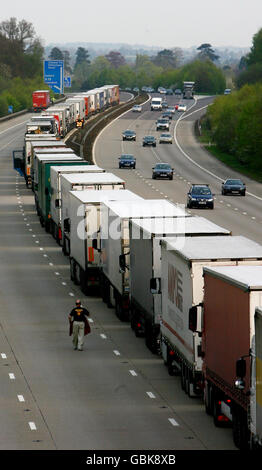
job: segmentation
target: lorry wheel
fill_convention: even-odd
[[[80,285],[81,279],[81,270],[80,266],[76,263],[75,264],[75,283],[76,285]]]
[[[241,450],[248,450],[249,448],[249,439],[250,437],[248,429],[247,416],[245,412],[238,406],[234,406],[232,410],[232,423],[233,439],[236,446],[237,447]]]
[[[70,262],[70,277],[73,282],[75,282],[75,264],[73,259],[71,257]]]
[[[185,371],[185,367],[183,363],[181,366],[181,387],[183,391],[185,391],[186,385]]]
[[[208,415],[212,415],[213,410],[214,406],[212,402],[212,388],[209,384],[205,384],[204,393],[204,398],[205,410]]]

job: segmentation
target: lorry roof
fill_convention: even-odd
[[[67,154],[74,154],[74,152],[71,148],[58,146],[58,147],[55,145],[52,151],[50,148],[45,148],[45,147],[38,149],[40,150],[35,153],[39,154],[52,154],[56,153]],[[52,149],[52,146],[51,147]]]
[[[262,266],[253,266],[244,265],[240,266],[236,266],[216,267],[213,268],[209,267],[204,267],[203,272],[211,275],[217,278],[228,281],[228,282],[237,286],[245,290],[262,290]]]
[[[70,191],[71,196],[79,200],[80,203],[96,203],[113,200],[123,200],[127,201],[135,199],[135,200],[139,199],[141,202],[142,198],[129,190],[120,189],[122,190],[94,190],[74,191]]]
[[[169,238],[163,239],[162,244],[170,251],[176,252],[185,259],[190,261],[197,260],[222,259],[245,259],[262,258],[262,246],[259,244],[243,236],[228,236],[226,237],[216,236],[210,237],[189,237],[185,239],[183,248],[177,249],[176,246],[176,239]]]
[[[103,172],[100,173],[89,173],[83,174],[85,173],[63,175],[62,177],[69,181],[71,183],[107,183],[105,182],[111,183],[109,182],[116,183],[124,183],[125,181],[115,175],[111,173]]]
[[[160,219],[151,218],[139,220],[140,219],[133,219],[131,222],[138,226],[144,231],[150,234],[155,234],[159,236],[162,234],[168,233],[176,235],[218,235],[229,235],[232,233],[225,229],[202,217],[192,216],[194,217],[181,217],[180,219],[170,218],[158,218]]]
[[[61,172],[64,173],[86,172],[105,172],[105,170],[101,168],[96,165],[91,165],[87,162],[83,162],[83,164],[81,165],[59,166],[53,167],[53,171],[57,173]]]
[[[82,159],[76,155],[72,154],[66,155],[68,154],[60,154],[42,155],[36,154],[36,156],[37,160],[42,161],[51,161],[49,162],[55,161],[59,162],[60,161],[70,161],[79,160],[81,161]]]
[[[43,126],[49,125],[51,126],[52,125],[52,121],[49,120],[51,119],[44,119],[46,120],[42,119],[44,120],[35,120],[31,122],[29,122],[26,124],[28,128],[31,127],[35,127],[45,125]]]
[[[58,141],[53,140],[41,141],[33,140],[31,141],[30,141],[32,146],[35,147],[40,148],[55,147],[53,148],[60,147],[66,147],[66,144],[63,142],[56,140]],[[50,149],[49,150],[50,152]]]
[[[132,217],[137,219],[141,217],[182,217],[189,216],[189,214],[185,213],[185,210],[169,201],[162,199],[145,199],[142,201],[137,202],[135,201],[131,201],[127,204],[120,201],[112,201],[107,203],[108,208],[112,210],[118,217],[128,218]]]

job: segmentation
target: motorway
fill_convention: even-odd
[[[83,298],[80,290],[70,280],[68,259],[48,233],[41,227],[35,211],[33,194],[25,185],[24,179],[12,169],[12,150],[22,148],[26,115],[0,125],[0,379],[1,383],[0,428],[0,449],[35,450],[120,450],[124,449],[151,450],[233,450],[232,430],[215,428],[211,417],[206,415],[201,399],[187,397],[181,389],[179,377],[170,377],[161,359],[153,355],[146,347],[143,338],[136,338],[129,324],[120,322],[112,309],[108,309],[100,298]],[[191,210],[232,230],[234,234],[243,234],[257,241],[261,239],[262,218],[259,209],[262,192],[261,186],[246,179],[248,195],[244,198],[219,195],[220,181],[204,171],[195,163],[222,178],[228,175],[228,170],[205,152],[196,142],[192,134],[193,121],[203,110],[190,114],[210,102],[209,97],[201,100],[177,122],[177,114],[172,124],[179,145],[157,145],[156,149],[142,148],[141,139],[148,132],[156,134],[154,123],[158,113],[152,113],[146,103],[141,114],[127,113],[104,130],[96,142],[94,156],[97,164],[125,178],[128,188],[146,198],[166,198],[184,204],[189,182],[209,182],[216,195],[215,211]],[[79,296],[90,311],[92,333],[86,338],[83,352],[74,351],[68,332],[67,316]],[[175,167],[174,181],[152,181],[151,168],[156,161],[168,161]],[[123,152],[133,153],[137,158],[137,170],[118,170],[117,157]],[[133,127],[138,135],[137,142],[127,143],[121,141],[121,131]],[[171,104],[175,97],[168,97]]]

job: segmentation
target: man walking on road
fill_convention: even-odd
[[[74,349],[81,351],[83,350],[84,336],[91,331],[89,323],[87,319],[89,315],[89,311],[82,306],[80,300],[76,300],[76,306],[69,315],[70,329],[69,333],[70,337],[73,333],[73,340]]]

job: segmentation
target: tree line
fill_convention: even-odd
[[[39,88],[44,89],[48,88],[43,82],[43,64],[44,48],[40,40],[36,35],[33,25],[25,20],[18,21],[13,17],[8,20],[0,22],[0,116],[6,115],[8,110],[8,106],[12,104],[14,112],[31,107],[32,105],[32,91]]]
[[[262,28],[253,37],[253,44],[250,52],[242,61],[242,69],[236,79],[236,91],[228,95],[217,98],[208,110],[206,118],[203,123],[204,127],[208,130],[212,140],[218,150],[224,154],[230,155],[238,164],[240,168],[251,170],[253,174],[262,175],[262,128],[261,124],[262,112]]]
[[[64,60],[66,73],[73,75],[72,86],[72,90],[79,91],[83,91],[101,86],[105,83],[117,83],[123,88],[127,87],[129,88],[149,86],[157,89],[159,85],[170,88],[181,88],[184,80],[196,81],[196,92],[205,93],[221,93],[225,87],[225,79],[223,71],[217,66],[219,58],[215,53],[212,47],[209,43],[205,43],[197,48],[195,59],[189,63],[182,66],[182,50],[178,48],[170,49],[164,49],[154,56],[150,57],[149,55],[137,54],[135,62],[130,64],[126,60],[119,51],[111,51],[107,54],[96,57],[91,62],[88,50],[80,46],[76,52],[76,59],[72,67],[72,60],[68,51],[63,51],[56,47],[51,50],[49,58],[55,60]]]

